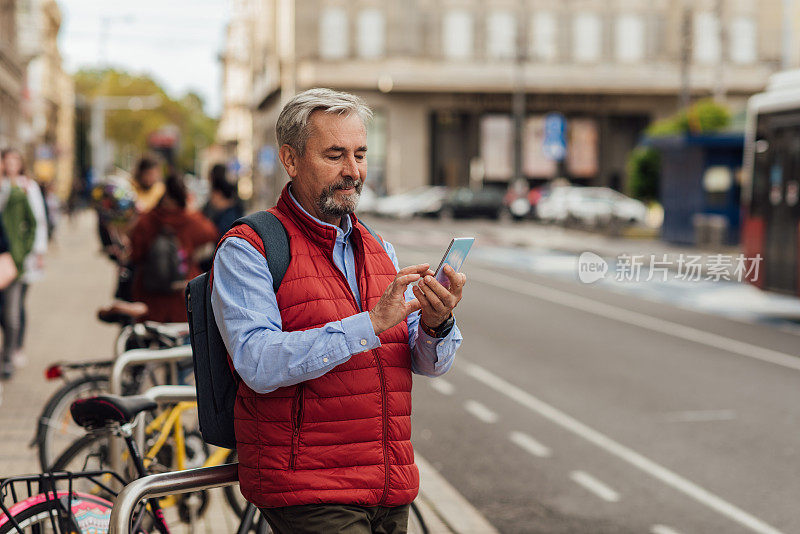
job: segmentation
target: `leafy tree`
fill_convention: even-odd
[[[727,108],[710,99],[705,99],[695,102],[686,110],[682,110],[670,117],[655,122],[649,126],[646,132],[651,137],[678,135],[687,133],[698,134],[709,133],[721,130],[728,126],[731,121],[731,113]]]
[[[629,185],[631,195],[636,198],[645,201],[657,200],[659,196],[660,166],[660,153],[655,149],[651,147],[637,147],[629,155],[627,166],[627,171],[630,178]]]
[[[197,151],[213,143],[217,122],[203,111],[203,102],[200,96],[191,92],[176,100],[170,97],[158,83],[146,75],[130,73],[113,69],[86,69],[76,73],[74,77],[77,93],[88,101],[97,96],[127,96],[136,97],[159,96],[161,104],[152,109],[131,109],[108,111],[106,115],[106,136],[118,147],[116,163],[126,168],[125,156],[142,154],[148,150],[147,139],[150,134],[169,125],[176,125],[181,135],[176,154],[176,162],[179,168],[194,171],[194,167]]]

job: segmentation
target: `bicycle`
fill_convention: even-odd
[[[0,481],[0,534],[15,532],[21,534],[91,532],[90,527],[99,532],[107,531],[112,506],[111,501],[119,493],[112,483],[123,484],[126,478],[110,469],[84,470],[77,472],[59,472],[13,477]],[[88,436],[95,434],[110,434],[124,439],[136,479],[147,475],[145,462],[133,437],[133,422],[140,413],[154,410],[158,404],[146,396],[121,397],[110,395],[103,395],[75,401],[70,409],[77,424],[89,431]],[[147,499],[135,511],[131,531],[138,533],[149,532],[153,529],[161,534],[170,534],[160,501],[156,499]],[[237,532],[247,533],[255,529],[259,532],[268,532],[266,521],[252,509],[247,511]],[[97,495],[75,490],[76,483],[84,481],[104,495]],[[27,489],[28,497],[19,502],[18,483]],[[9,494],[15,502],[11,507],[5,502]],[[39,482],[39,493],[33,492],[33,484]],[[60,491],[57,483],[63,484]]]
[[[109,373],[115,359],[78,362],[55,362],[46,369],[45,378],[49,380],[62,379],[65,383],[50,398],[43,408],[38,420],[36,433],[29,446],[37,448],[41,471],[47,471],[56,459],[75,438],[84,435],[69,416],[69,407],[74,400],[109,392]],[[128,350],[144,348],[162,349],[188,344],[188,326],[184,323],[157,323],[153,322],[135,323],[138,317],[117,311],[112,313],[106,309],[107,313],[97,313],[104,322],[118,323],[122,327],[115,344],[115,357]],[[126,395],[135,394],[143,390],[146,385],[155,385],[175,382],[180,378],[185,380],[190,373],[191,364],[179,364],[175,370],[170,366],[138,366],[131,369],[123,385],[122,393]]]

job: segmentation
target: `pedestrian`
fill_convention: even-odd
[[[17,341],[6,341],[4,335],[4,347],[10,347],[12,351],[10,363],[4,355],[3,378],[10,378],[15,368],[22,367],[27,364],[27,358],[23,352],[27,318],[25,302],[29,286],[43,277],[44,271],[44,259],[48,244],[48,225],[45,205],[39,185],[26,175],[22,154],[17,149],[5,149],[0,155],[3,161],[3,178],[0,187],[0,208],[16,210],[16,214],[8,217],[15,220],[6,223],[6,229],[12,242],[18,238],[16,234],[23,233],[26,244],[31,224],[20,221],[27,216],[21,200],[17,202],[13,198],[17,189],[25,193],[25,198],[35,220],[34,237],[31,248],[25,255],[21,265],[19,280],[4,292],[3,317],[10,325],[4,329],[5,335],[16,328]],[[18,307],[16,311],[5,308]],[[16,207],[7,205],[12,202]]]
[[[145,303],[149,309],[145,319],[160,322],[187,322],[184,300],[184,291],[187,281],[201,273],[199,265],[205,255],[210,255],[218,238],[218,234],[212,222],[198,212],[187,209],[188,191],[182,178],[172,174],[166,179],[164,195],[153,209],[141,215],[129,233],[130,249],[129,261],[133,270],[133,300]]]
[[[228,231],[236,220],[244,216],[244,208],[239,197],[236,184],[228,179],[225,166],[221,164],[215,164],[209,173],[210,191],[209,200],[203,208],[203,214],[213,222],[221,235]]]
[[[0,219],[0,291],[4,290],[12,284],[18,278],[18,270],[10,252],[9,244],[2,221]],[[2,385],[0,382],[0,404],[2,404]],[[1,301],[0,306],[2,306]]]
[[[154,208],[160,201],[164,194],[165,188],[161,166],[159,160],[154,157],[148,156],[142,156],[137,163],[133,177],[132,183],[137,198],[136,205],[137,211],[141,213],[147,212]]]
[[[462,338],[451,313],[460,300],[466,276],[448,269],[449,291],[433,279],[427,263],[399,269],[393,245],[375,236],[353,215],[367,173],[365,124],[372,112],[357,96],[325,89],[313,89],[295,96],[282,110],[276,123],[279,157],[290,178],[272,212],[287,230],[291,261],[276,293],[260,240],[248,225],[236,226],[225,235],[214,260],[212,302],[214,315],[240,381],[236,399],[235,422],[241,492],[247,500],[257,505],[276,533],[376,532],[403,533],[407,528],[409,506],[418,493],[419,478],[410,438],[412,372],[434,377],[449,370]]]

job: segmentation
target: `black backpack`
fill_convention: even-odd
[[[188,271],[188,259],[175,234],[171,228],[164,226],[159,230],[148,251],[141,268],[143,288],[147,291],[153,293],[171,293],[183,289]]]
[[[193,358],[200,430],[203,438],[209,444],[230,449],[236,448],[234,428],[234,408],[239,379],[229,363],[228,356],[212,311],[209,273],[205,272],[192,280],[186,286],[186,302]],[[233,225],[247,224],[257,233],[263,242],[268,267],[273,279],[273,288],[276,294],[291,260],[288,238],[285,228],[275,215],[267,211],[260,211],[237,220]],[[361,223],[381,244],[381,238],[367,226]]]

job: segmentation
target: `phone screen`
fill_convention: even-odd
[[[464,237],[462,238],[456,238],[452,239],[435,273],[435,279],[445,287],[449,287],[449,280],[443,270],[445,264],[450,265],[457,273],[462,266],[471,247],[475,240],[473,237]]]

